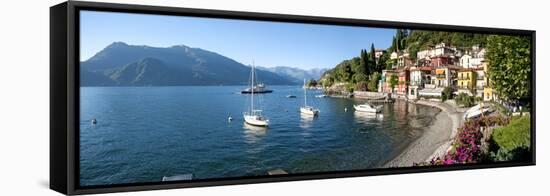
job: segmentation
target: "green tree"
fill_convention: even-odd
[[[445,87],[442,92],[442,101],[445,101],[449,99],[452,99],[452,89],[449,87]]]
[[[376,59],[376,53],[375,48],[373,43],[371,43],[370,51],[369,56],[369,62],[371,73],[372,73],[376,71],[378,71]]]
[[[378,71],[381,72],[383,71],[381,70],[387,69],[387,61],[388,61],[390,57],[390,53],[386,52],[385,52],[379,57],[378,62]]]
[[[358,73],[362,73],[367,76],[370,74],[369,66],[369,62],[368,57],[366,50],[362,49],[360,55],[360,61]]]
[[[355,84],[356,83],[360,82],[364,82],[368,80],[368,77],[363,73],[357,73],[353,75],[354,79]]]
[[[378,89],[378,85],[379,81],[381,78],[381,76],[379,72],[375,72],[371,75],[370,80],[368,84],[368,89],[371,91],[377,91]]]
[[[306,86],[310,87],[314,87],[317,86],[318,82],[314,79],[311,79],[306,82]]]
[[[357,83],[356,82],[355,88],[356,90],[361,91],[367,91],[368,89],[368,83],[364,81],[362,81]]]
[[[398,76],[396,74],[392,74],[390,77],[390,86],[392,93],[395,87],[398,83]]]
[[[475,103],[474,97],[469,95],[465,93],[459,93],[455,99],[456,103],[465,107],[470,107],[474,105]]]
[[[530,40],[529,37],[497,35],[492,35],[487,38],[486,57],[488,61],[488,75],[490,80],[490,84],[500,98],[506,101],[514,101],[529,100],[531,89],[530,83],[531,79],[531,47]]]

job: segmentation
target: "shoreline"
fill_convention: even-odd
[[[435,119],[431,125],[427,127],[421,137],[411,143],[400,153],[396,156],[382,164],[381,168],[404,167],[412,167],[414,163],[418,163],[428,161],[434,158],[443,156],[451,147],[452,143],[455,139],[458,127],[463,123],[463,112],[459,111],[456,107],[444,102],[436,102],[424,100],[420,100],[415,102],[410,102],[410,103],[428,106],[432,107],[436,107],[441,110],[435,117]]]

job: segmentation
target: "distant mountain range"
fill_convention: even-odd
[[[299,84],[303,83],[304,79],[308,80],[313,79],[318,80],[323,75],[325,71],[330,70],[329,68],[321,69],[317,68],[306,70],[298,68],[282,66],[279,66],[275,67],[258,67],[258,69],[269,71],[275,73],[279,75],[287,78]]]
[[[81,70],[80,77],[81,86],[164,86],[187,85],[244,85],[248,84],[250,72],[250,67],[237,62],[234,60],[216,53],[198,48],[192,48],[187,46],[181,45],[164,48],[156,47],[131,45],[121,42],[116,42],[111,44],[87,60],[82,62],[80,66]],[[278,74],[267,70],[257,69],[257,76],[261,82],[272,85],[298,84],[297,79],[289,76],[288,74]]]

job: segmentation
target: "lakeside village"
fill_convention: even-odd
[[[530,74],[530,41],[526,38],[515,36],[487,35],[421,31],[397,30],[391,47],[385,50],[375,49],[372,43],[370,51],[362,50],[359,57],[344,61],[325,73],[318,81],[312,80],[308,82],[308,87],[323,89],[325,94],[333,97],[356,98],[367,100],[367,102],[389,102],[398,99],[414,103],[435,106],[448,113],[449,108],[459,114],[460,118],[447,146],[441,152],[437,152],[425,162],[414,164],[418,166],[427,165],[442,165],[472,163],[489,163],[503,161],[515,161],[530,160],[532,151],[530,145],[530,109],[531,105]]]

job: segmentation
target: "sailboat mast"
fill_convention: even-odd
[[[255,73],[254,66],[254,62],[253,60],[251,75],[252,73],[251,81],[252,79],[251,84],[251,116],[254,112],[254,78],[255,74],[254,71]]]
[[[307,107],[307,96],[306,85],[306,81],[304,77],[304,83],[303,87],[304,91],[304,107]]]

